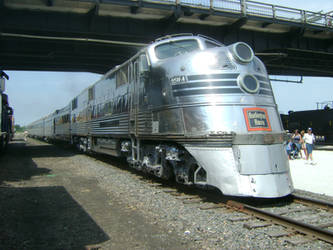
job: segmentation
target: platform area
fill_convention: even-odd
[[[304,159],[299,159],[289,160],[291,173],[295,189],[298,189],[320,194],[324,194],[329,196],[333,196],[333,151],[320,149],[322,150],[313,150],[313,159],[315,164],[310,164]]]

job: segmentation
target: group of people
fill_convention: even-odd
[[[312,131],[312,128],[308,128],[307,133],[303,130],[300,133],[298,129],[296,129],[288,141],[286,148],[287,153],[289,159],[303,158],[303,157],[302,150],[304,154],[304,157],[307,161],[307,163],[310,159],[310,164],[314,164],[312,155],[314,143],[315,143],[315,137]]]

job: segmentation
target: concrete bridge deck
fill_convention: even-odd
[[[210,36],[226,44],[242,41],[249,43],[254,49],[257,54],[266,64],[270,74],[322,76],[333,76],[333,28],[331,15],[244,0],[84,0],[48,0],[44,1],[36,0],[0,0],[0,64],[4,69],[13,70],[23,69],[28,70],[86,71],[102,73],[127,59],[143,46],[161,36],[173,33],[197,33]]]

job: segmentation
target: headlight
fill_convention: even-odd
[[[252,75],[244,74],[246,75],[243,74],[239,75],[238,80],[240,87],[247,92],[252,94],[258,92],[260,86],[258,80]]]
[[[238,61],[242,63],[248,63],[252,61],[254,57],[254,55],[253,51],[250,46],[243,42],[238,42],[232,45],[231,46],[231,51],[234,58]]]

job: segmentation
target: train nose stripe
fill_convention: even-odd
[[[178,92],[174,92],[174,96],[181,96],[196,95],[215,94],[242,94],[243,92],[241,89],[237,88],[222,88],[216,89],[216,88],[214,89],[197,89],[179,90]]]
[[[173,90],[188,89],[200,87],[216,87],[229,86],[233,86],[237,87],[238,86],[236,80],[234,81],[224,81],[206,82],[195,82],[180,84],[171,86]]]
[[[237,73],[232,73],[228,74],[215,74],[197,75],[189,75],[188,78],[189,81],[205,80],[210,79],[237,79],[237,78],[239,74]]]

